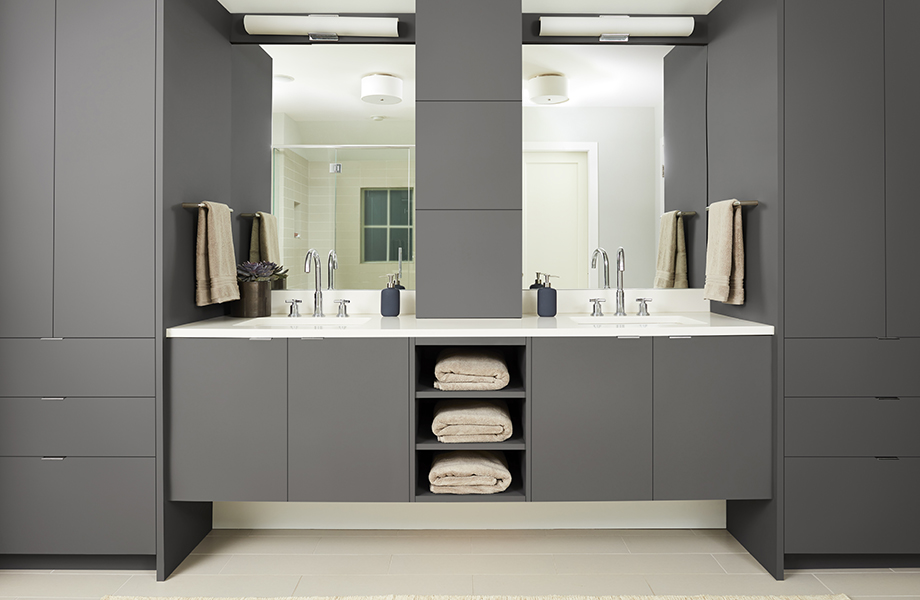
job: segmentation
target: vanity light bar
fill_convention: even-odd
[[[695,22],[692,16],[670,17],[633,17],[621,15],[603,15],[595,17],[591,16],[582,17],[540,16],[540,36],[599,36],[600,41],[628,41],[629,37],[688,37],[693,33]]]
[[[343,36],[366,37],[400,37],[397,30],[399,21],[398,17],[351,17],[335,15],[246,15],[243,19],[244,28],[249,35],[309,36],[312,41],[334,41]]]

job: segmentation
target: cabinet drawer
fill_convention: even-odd
[[[75,398],[53,399],[29,398],[0,398],[0,456],[125,456],[155,456],[155,398]]]
[[[892,396],[920,396],[920,371],[917,367],[917,358],[920,354],[920,338],[904,338],[896,340],[865,339],[791,339],[785,341],[785,396],[857,397]]]
[[[0,529],[0,553],[21,554],[152,554],[156,553],[155,532],[155,458],[67,458],[63,460],[46,460],[30,457],[0,457]]]
[[[0,368],[4,374],[0,381],[0,396],[13,397],[74,397],[126,396],[155,397],[155,339],[62,339],[52,340],[30,339],[1,339],[0,344]]]
[[[846,456],[857,457],[894,456],[920,456],[920,437],[917,433],[917,425],[920,421],[920,397],[874,398],[785,398],[785,456]]]
[[[908,554],[920,552],[920,510],[920,458],[902,458],[898,460],[879,460],[875,458],[786,458],[785,463],[785,552],[793,554],[825,553],[830,554],[870,554],[883,553]]]

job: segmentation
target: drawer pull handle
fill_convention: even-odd
[[[876,457],[876,460],[881,461],[898,461],[900,457],[886,456],[882,456],[880,457]]]
[[[270,337],[250,337],[249,340],[252,341],[270,341],[273,339]]]
[[[54,457],[50,456],[41,457],[42,462],[43,461],[62,461],[67,457],[60,456]]]
[[[669,339],[690,339],[693,337],[691,336],[669,336]]]
[[[63,397],[42,397],[41,400],[44,401],[63,401],[66,399]]]
[[[899,401],[901,397],[891,396],[884,396],[882,397],[876,397],[876,400],[881,401]]]
[[[877,339],[880,341],[896,341],[900,340],[900,337],[878,337]]]
[[[65,338],[59,337],[44,337],[39,339],[42,341],[61,341]]]

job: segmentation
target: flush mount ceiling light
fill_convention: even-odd
[[[569,100],[568,93],[568,85],[566,77],[560,74],[544,74],[532,78],[528,81],[527,85],[529,97],[534,103],[547,105],[564,103]]]
[[[362,78],[361,87],[361,99],[366,102],[374,104],[396,104],[402,101],[403,87],[403,81],[398,77],[387,74],[372,74]]]
[[[603,16],[593,17],[568,17],[540,16],[540,36],[598,36],[601,42],[627,42],[630,36],[641,37],[689,37],[694,29],[695,22],[693,17],[651,17]]]
[[[246,15],[243,20],[245,30],[251,35],[309,36],[312,41],[335,41],[340,37],[398,37],[398,17],[351,17],[335,15]]]
[[[296,79],[290,75],[282,74],[274,74],[273,77],[273,83],[283,84],[292,83]]]

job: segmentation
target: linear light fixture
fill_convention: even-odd
[[[540,16],[540,36],[597,36],[601,41],[626,42],[630,36],[641,37],[689,37],[694,29],[695,22],[692,16],[672,17],[635,17],[619,15],[603,15],[599,16],[570,17],[566,16]]]
[[[354,17],[322,14],[324,15],[247,15],[243,18],[244,28],[249,35],[309,36],[312,41],[335,41],[340,37],[398,37],[398,17]]]

